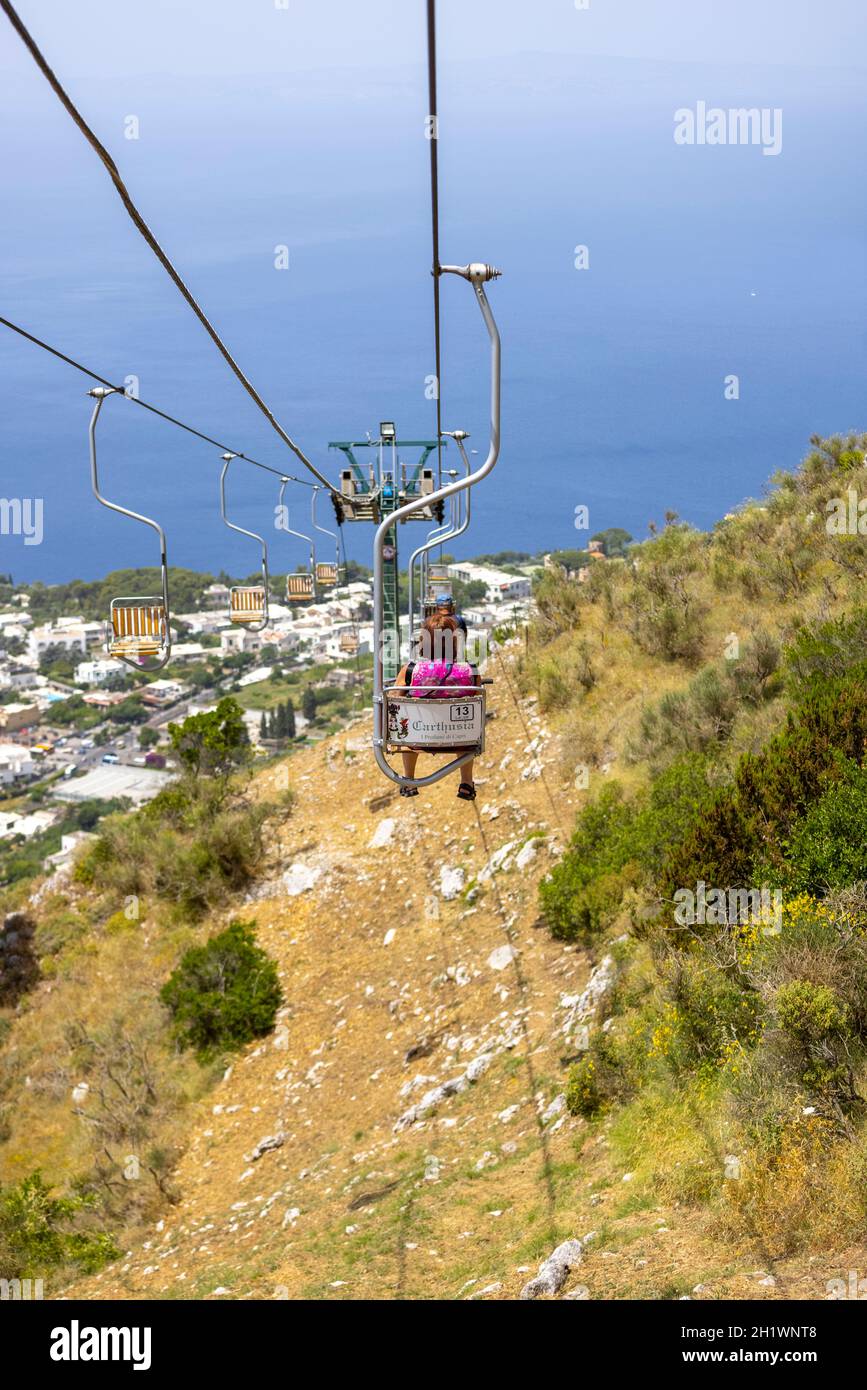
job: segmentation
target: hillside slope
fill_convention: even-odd
[[[559,1174],[571,1161],[576,1122],[557,1113],[541,1119],[562,1089],[561,997],[581,990],[589,969],[583,954],[538,930],[537,883],[561,849],[569,822],[576,793],[551,781],[552,739],[530,701],[518,712],[506,687],[495,687],[489,744],[475,808],[455,800],[453,779],[407,804],[372,768],[366,719],[292,758],[289,770],[297,804],[270,849],[267,874],[242,909],[256,921],[258,941],[278,963],[286,1000],[274,1036],[244,1052],[190,1117],[189,1145],[174,1176],[182,1198],[147,1243],[73,1292],[84,1296],[207,1296],[220,1287],[235,1296],[453,1297],[469,1279],[503,1282],[510,1292],[522,1278],[516,1267],[539,1262],[557,1231],[571,1236],[575,1194]],[[479,1079],[425,1111],[426,1094],[469,1071]],[[260,776],[264,796],[281,769]],[[268,1138],[280,1144],[250,1158]]]
[[[287,1002],[273,1036],[242,1053],[211,1092],[188,1112],[188,1146],[172,1179],[181,1198],[121,1260],[67,1291],[87,1298],[515,1298],[558,1242],[591,1236],[560,1297],[676,1297],[699,1286],[699,1296],[820,1297],[824,1283],[805,1262],[773,1265],[712,1236],[701,1213],[658,1203],[646,1173],[628,1174],[629,1146],[565,1112],[562,1097],[577,1016],[590,1018],[601,989],[581,999],[595,960],[579,947],[554,941],[538,921],[537,884],[558,856],[579,794],[560,778],[561,744],[537,713],[534,696],[516,705],[504,680],[494,687],[489,749],[475,809],[455,801],[451,782],[404,804],[370,767],[366,721],[291,759],[297,805],[272,848],[268,873],[242,911],[257,922],[259,941],[278,962]],[[433,1095],[439,1085],[457,1081],[454,1094]],[[262,776],[263,795],[280,770]]]
[[[254,775],[254,803],[279,807],[265,823],[265,855],[258,854],[248,798],[219,812],[218,841],[242,890],[203,877],[208,908],[184,899],[199,849],[159,823],[156,854],[141,823],[106,841],[103,880],[46,883],[35,896],[43,979],[5,1020],[0,1099],[0,1183],[17,1182],[40,1166],[50,1184],[71,1191],[94,1166],[94,1136],[107,1132],[105,1058],[124,1088],[99,1210],[126,1252],[97,1273],[49,1290],[89,1298],[518,1298],[556,1246],[564,1249],[551,1291],[564,1298],[828,1298],[829,1281],[864,1267],[867,1059],[867,855],[860,832],[867,803],[863,580],[867,572],[867,539],[826,528],[827,499],[867,485],[866,440],[823,443],[769,494],[702,536],[675,522],[624,561],[596,565],[586,586],[549,572],[537,587],[538,614],[528,646],[514,640],[492,658],[491,720],[475,806],[456,801],[454,779],[405,802],[374,768],[367,719]],[[285,1001],[274,1030],[217,1071],[174,1048],[157,993],[184,951],[238,917],[255,923],[258,942],[276,963]],[[786,931],[767,940],[738,931],[680,937],[665,903],[718,870],[720,885],[783,884]],[[141,922],[124,920],[129,866],[109,863],[114,844],[148,859]],[[124,1154],[148,1148],[149,1184],[118,1178]]]

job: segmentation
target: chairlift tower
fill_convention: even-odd
[[[435,471],[427,462],[438,446],[436,439],[398,439],[394,422],[382,421],[378,437],[357,441],[331,441],[328,447],[342,452],[347,464],[341,471],[339,491],[332,492],[331,496],[338,522],[372,522],[377,526],[391,514],[412,501],[422,503],[408,520],[443,522],[443,501],[424,506],[423,499],[437,489]],[[385,677],[393,682],[400,667],[400,626],[397,528],[392,526],[387,533],[383,553],[383,630],[381,636]],[[409,467],[402,461],[400,450],[421,449],[417,462]],[[373,460],[364,465],[356,456],[356,450],[374,450]]]

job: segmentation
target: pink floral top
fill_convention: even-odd
[[[414,698],[448,698],[456,686],[470,690],[476,689],[476,677],[471,666],[466,663],[448,663],[443,660],[420,660],[414,664],[410,681],[411,691],[407,693]]]

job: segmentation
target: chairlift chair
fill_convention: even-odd
[[[156,530],[160,543],[161,594],[157,596],[136,596],[116,597],[111,602],[105,645],[107,653],[141,673],[154,672],[164,668],[171,656],[171,642],[166,539],[163,529],[157,522],[105,498],[100,491],[97,465],[95,431],[102,405],[108,396],[117,393],[115,388],[95,387],[88,393],[95,401],[90,423],[89,434],[92,489],[97,500],[104,506]]]
[[[280,516],[279,528],[287,533],[305,541],[309,545],[310,563],[310,573],[300,571],[286,575],[286,598],[289,603],[299,603],[313,601],[316,596],[315,586],[318,579],[318,567],[315,557],[315,547],[312,538],[289,527],[285,520],[288,510],[284,501],[285,489],[289,479],[284,477],[281,481],[279,495],[278,512]]]
[[[315,596],[314,576],[303,571],[286,575],[286,599],[291,603],[297,603],[311,601]]]
[[[485,739],[486,701],[483,683],[482,688],[448,687],[449,694],[444,697],[418,695],[413,693],[426,687],[389,686],[384,691],[386,715],[385,726],[385,746],[387,753],[407,749],[432,753],[457,755],[460,764],[483,752]],[[436,780],[451,767],[421,781]]]
[[[245,627],[249,632],[262,632],[268,624],[268,592],[269,584],[267,546],[263,537],[230,521],[226,512],[225,482],[230,464],[238,455],[227,453],[222,455],[224,465],[221,472],[220,485],[221,516],[227,527],[258,542],[262,550],[262,584],[232,586],[230,590],[230,619],[233,624]]]
[[[411,695],[406,687],[385,684],[382,643],[378,640],[374,663],[374,754],[381,771],[401,787],[429,786],[468,763],[484,746],[485,702],[484,680],[479,689],[448,688],[449,694],[435,697]],[[500,274],[486,264],[475,263],[465,266],[438,266],[436,272],[460,275],[472,285],[490,340],[491,420],[489,447],[486,459],[479,468],[429,494],[426,502],[436,504],[467,492],[485,478],[495,466],[500,448],[500,337],[483,285]],[[374,537],[374,632],[378,638],[384,629],[384,549],[390,527],[411,517],[419,505],[410,501],[381,522]],[[389,764],[388,754],[403,747],[417,751],[452,755],[450,760],[425,777],[405,777]]]
[[[339,540],[337,534],[318,524],[316,518],[316,505],[319,487],[315,485],[312,490],[311,501],[311,520],[313,528],[333,539],[335,547],[335,562],[320,562],[315,565],[316,583],[326,587],[332,587],[338,583],[339,573]]]

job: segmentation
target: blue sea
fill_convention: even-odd
[[[838,69],[710,65],[546,54],[450,64],[440,77],[441,249],[443,261],[488,260],[504,271],[489,293],[503,338],[503,445],[497,470],[475,497],[473,528],[454,549],[461,555],[574,546],[587,537],[573,528],[576,505],[589,506],[591,531],[618,524],[640,538],[668,509],[704,528],[802,457],[812,434],[867,428],[867,88],[862,51]],[[259,79],[147,76],[112,83],[98,72],[76,82],[73,93],[121,166],[141,210],[239,360],[289,432],[332,479],[340,464],[328,441],[360,437],[392,418],[405,439],[431,435],[436,417],[424,383],[433,369],[428,169],[422,68],[390,66],[349,81],[335,70]],[[231,446],[293,473],[299,465],[260,417],[128,220],[103,169],[34,71],[24,67],[0,91],[3,173],[0,312],[114,380],[136,375],[142,396]],[[97,507],[88,480],[86,379],[0,328],[0,495],[44,498],[44,542],[0,536],[0,570],[20,581],[96,578],[114,567],[155,562],[150,533]],[[256,547],[221,526],[218,501],[219,453],[119,399],[106,403],[99,432],[105,493],[164,522],[173,564],[241,574],[256,568]],[[488,340],[468,285],[451,277],[442,282],[444,427],[468,429],[481,456],[487,444]],[[674,111],[701,102],[724,107],[769,107],[783,110],[783,150],[770,158],[757,146],[681,147],[673,142]],[[277,498],[277,479],[236,464],[228,487],[233,514],[245,527],[268,528]],[[270,559],[275,572],[304,559],[303,545],[276,534]],[[370,527],[346,527],[348,555],[369,560]],[[304,531],[310,494],[290,488],[290,524]],[[139,139],[123,137],[128,113],[139,119]],[[589,270],[574,268],[578,245],[589,248]],[[289,270],[273,267],[278,246],[288,247]],[[739,379],[739,400],[726,400],[725,379]]]

